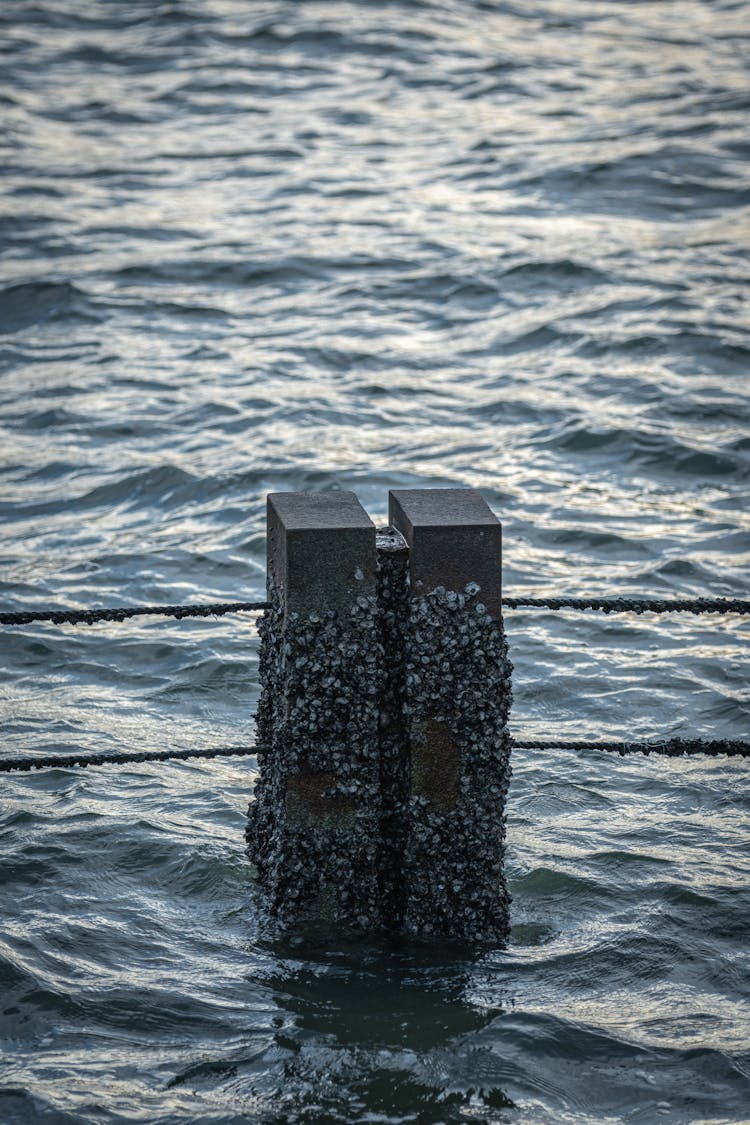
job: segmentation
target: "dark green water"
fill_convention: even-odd
[[[344,3],[322,2],[8,0],[0,5],[0,462],[2,470],[0,603],[9,609],[261,597],[265,580],[264,507],[267,490],[352,488],[381,522],[389,487],[473,485],[504,521],[507,593],[747,595],[750,493],[748,255],[750,251],[749,5],[718,0]],[[507,838],[514,929],[508,950],[275,944],[263,939],[242,834],[255,763],[244,759],[5,776],[0,806],[0,1121],[14,1123],[359,1122],[741,1122],[750,1119],[750,769],[742,762],[622,760],[571,753],[516,753]],[[0,664],[1,754],[147,749],[246,742],[257,697],[257,639],[249,618],[4,631]],[[637,618],[515,612],[506,622],[516,671],[514,733],[555,737],[749,737],[748,625],[737,618]]]

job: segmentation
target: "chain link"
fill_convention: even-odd
[[[173,750],[150,752],[138,752],[99,754],[78,753],[70,755],[58,755],[42,757],[0,759],[0,772],[25,771],[48,768],[66,768],[108,764],[124,765],[131,763],[146,763],[154,761],[183,760],[199,758],[207,759],[225,757],[254,755],[265,749],[257,743],[247,746],[236,746],[201,749]]]
[[[580,740],[562,739],[552,740],[520,738],[512,740],[513,749],[556,750],[569,749],[585,751],[592,750],[616,753],[622,756],[634,753],[640,753],[645,755],[658,754],[673,757],[679,757],[684,755],[733,756],[750,757],[750,742],[738,740],[725,740],[689,739],[678,738],[650,741]]]
[[[49,622],[55,624],[82,624],[89,625],[102,621],[123,621],[130,618],[153,615],[158,616],[167,616],[179,619],[191,617],[221,616],[232,613],[261,611],[269,608],[269,602],[230,602],[228,603],[208,603],[201,605],[169,605],[134,607],[119,607],[88,610],[54,611],[35,611],[12,613],[0,613],[0,625],[23,625],[35,622]]]
[[[673,757],[686,755],[729,756],[750,757],[750,743],[738,740],[673,739],[637,742],[557,739],[553,740],[512,738],[512,747],[517,750],[556,750],[569,749],[585,751],[591,750],[612,752],[623,756],[634,753],[649,755],[653,753]],[[257,755],[269,750],[262,744],[201,749],[101,754],[82,753],[41,757],[0,759],[0,772],[25,771],[48,768],[66,768],[108,764],[120,765],[173,760],[206,759],[225,757]]]
[[[593,610],[607,613],[660,613],[683,612],[698,614],[750,614],[750,599],[722,598],[667,599],[624,597],[602,598],[577,598],[569,597],[551,598],[505,597],[502,604],[505,609]],[[81,624],[88,625],[104,621],[118,622],[141,616],[167,616],[179,619],[194,617],[221,616],[234,613],[263,611],[271,607],[268,602],[220,602],[201,605],[158,605],[135,607],[119,607],[85,610],[5,612],[0,613],[0,625],[12,626],[43,622],[58,624]]]
[[[625,597],[599,598],[583,598],[563,597],[557,598],[503,597],[503,607],[511,610],[544,608],[556,611],[567,609],[576,610],[595,610],[607,613],[660,613],[683,612],[698,614],[750,614],[750,600],[745,599],[727,598],[666,599]]]

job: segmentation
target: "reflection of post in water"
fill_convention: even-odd
[[[407,1119],[448,1122],[464,1107],[506,1108],[514,1106],[500,1088],[502,1061],[480,1042],[472,1040],[502,1014],[502,1009],[478,1007],[465,1000],[472,967],[468,962],[448,961],[421,948],[411,951],[351,946],[337,954],[305,959],[293,970],[266,978],[284,1025],[276,1032],[276,1044],[287,1056],[284,1072],[285,1091],[293,1100],[306,1098],[308,1088],[325,1121],[328,1101],[340,1111],[342,1099],[355,1098],[360,1109],[372,1113],[426,1115]]]

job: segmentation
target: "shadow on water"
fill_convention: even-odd
[[[466,1116],[514,1106],[502,1089],[482,1079],[482,1065],[455,1065],[467,1052],[476,1057],[483,1051],[472,1041],[504,1011],[501,1006],[482,1007],[466,999],[471,976],[478,957],[465,947],[443,945],[440,949],[392,938],[378,943],[304,944],[294,950],[305,959],[286,959],[264,980],[279,1008],[274,1043],[284,1055],[283,1084],[288,1096],[295,1099],[301,1120],[331,1121],[360,1120],[439,1122],[466,1120]],[[271,1120],[286,1120],[283,1114]]]

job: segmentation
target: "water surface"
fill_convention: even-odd
[[[477,486],[504,523],[507,592],[747,596],[750,518],[748,254],[750,250],[749,5],[728,0],[341,3],[319,2],[17,0],[0,8],[0,206],[1,602],[7,609],[258,598],[265,587],[264,499],[269,490],[352,488],[381,523],[389,486]],[[14,1122],[741,1122],[750,1106],[750,776],[746,763],[517,752],[510,800],[507,866],[514,899],[511,947],[478,951],[332,941],[316,949],[263,940],[242,834],[255,763],[242,759],[7,775],[0,814],[0,1119]],[[3,633],[0,703],[4,754],[194,747],[248,740],[257,692],[257,643],[252,617],[175,622],[152,619],[80,629],[38,625]],[[640,618],[516,612],[507,621],[515,671],[514,733],[555,737],[749,737],[748,626],[737,618]]]

